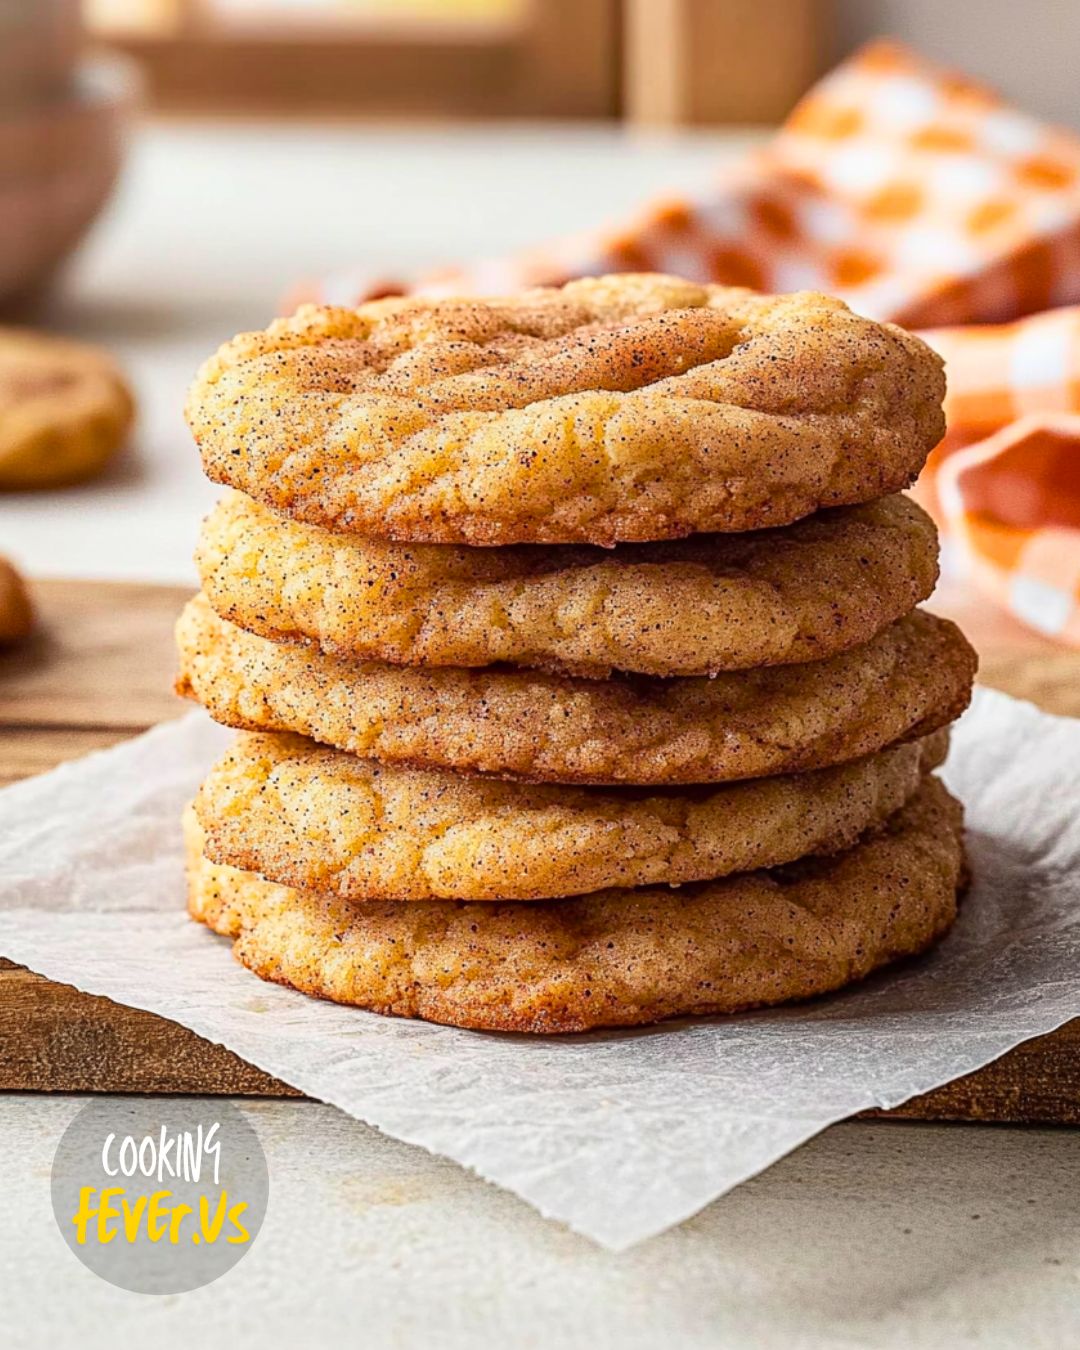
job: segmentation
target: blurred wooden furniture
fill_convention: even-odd
[[[94,0],[90,13],[98,36],[141,62],[153,105],[170,111],[403,115],[459,117],[611,117],[617,112],[619,0],[510,0],[490,7],[492,14],[433,17],[411,14],[412,5],[327,14],[297,4],[295,15],[249,3],[234,17],[207,0]]]
[[[35,640],[0,655],[0,784],[47,770],[63,760],[112,744],[186,709],[170,694],[173,622],[188,590],[150,585],[61,581],[38,583],[34,591],[43,622]],[[293,1096],[296,1092],[222,1048],[163,1018],[87,995],[0,960],[0,1090],[227,1093]],[[987,1067],[908,1103],[889,1115],[920,1119],[1080,1124],[1080,1023],[1078,1019],[1052,1034],[1031,1040]],[[932,607],[959,618],[981,651],[984,681],[1018,695],[1032,697],[1051,710],[1080,716],[1080,653],[1054,646],[962,592],[944,592]]]
[[[771,123],[781,120],[821,71],[824,55],[822,38],[826,20],[822,0],[624,0],[623,87],[623,115],[634,124],[667,126],[732,123]]]
[[[451,117],[623,117],[634,124],[667,125],[775,122],[785,115],[823,68],[828,0],[367,0],[352,5],[295,1],[290,7],[253,0],[90,0],[89,13],[99,35],[139,59],[146,69],[153,104],[170,110],[212,112],[415,114]]]

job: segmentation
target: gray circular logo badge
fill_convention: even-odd
[[[55,1219],[68,1246],[84,1265],[113,1285],[136,1292],[158,1294],[187,1292],[213,1282],[242,1259],[256,1238],[265,1216],[269,1187],[267,1163],[259,1139],[243,1114],[228,1102],[171,1098],[111,1098],[92,1101],[77,1114],[60,1140],[52,1167],[51,1194]]]

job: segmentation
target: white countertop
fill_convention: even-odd
[[[5,1346],[107,1345],[273,1347],[333,1342],[372,1346],[802,1347],[1065,1346],[1080,1337],[1080,1132],[855,1123],[834,1129],[679,1229],[622,1256],[607,1255],[455,1166],[384,1138],[327,1107],[293,1102],[248,1103],[270,1161],[271,1199],[267,1224],[249,1256],[217,1285],[183,1296],[155,1299],[113,1290],[77,1265],[55,1228],[47,1196],[50,1156],[76,1105],[71,1098],[1,1096],[0,1323]],[[187,580],[197,519],[215,493],[201,478],[179,409],[195,365],[234,330],[264,324],[282,291],[299,276],[355,265],[391,273],[500,250],[623,213],[651,190],[699,181],[738,142],[709,136],[626,142],[614,132],[537,129],[434,132],[207,125],[150,127],[138,136],[122,191],[73,270],[53,318],[57,326],[111,346],[131,372],[143,410],[133,455],[107,479],[72,492],[0,501],[0,544],[35,574]]]
[[[1080,1132],[856,1122],[834,1128],[679,1228],[618,1257],[605,1253],[456,1166],[382,1136],[326,1106],[292,1102],[239,1102],[258,1129],[270,1166],[270,1201],[264,1227],[240,1265],[212,1285],[185,1295],[152,1298],[116,1290],[81,1267],[61,1239],[49,1204],[49,1170],[54,1145],[79,1104],[73,1098],[11,1097],[0,1101],[4,1221],[0,1226],[4,1345],[112,1350],[130,1345],[165,1350],[328,1345],[401,1350],[534,1347],[693,1350],[709,1347],[894,1347],[905,1350],[970,1346],[1056,1350],[1076,1344],[1080,1321]]]

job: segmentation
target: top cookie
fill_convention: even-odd
[[[384,299],[353,310],[308,306],[264,331],[237,336],[204,365],[189,396],[188,417],[209,476],[299,519],[335,530],[410,541],[498,545],[519,542],[616,544],[787,524],[822,507],[872,500],[908,485],[944,431],[942,361],[913,335],[854,315],[842,302],[812,292],[778,297],[653,275],[617,275],[491,300]]]
[[[120,373],[107,353],[86,344],[23,330],[0,329],[0,490],[17,490],[60,486],[89,477],[101,470],[123,443],[133,418],[133,399]]]

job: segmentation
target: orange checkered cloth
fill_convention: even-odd
[[[968,574],[1030,626],[1080,646],[1080,420],[1061,416],[1080,412],[1080,138],[1040,123],[966,78],[941,70],[896,44],[879,42],[862,50],[810,90],[769,144],[696,195],[668,196],[648,204],[627,224],[549,243],[529,252],[432,274],[405,288],[354,276],[335,276],[303,291],[303,298],[346,304],[406,289],[428,294],[497,293],[611,271],[662,271],[772,291],[819,289],[839,295],[861,313],[919,329],[946,360],[948,435],[932,456],[919,487]]]
[[[953,566],[1032,629],[1080,647],[1080,306],[1064,306],[1009,323],[922,330],[921,336],[944,357],[948,381],[945,409],[948,434],[931,455],[914,492],[940,524]]]

